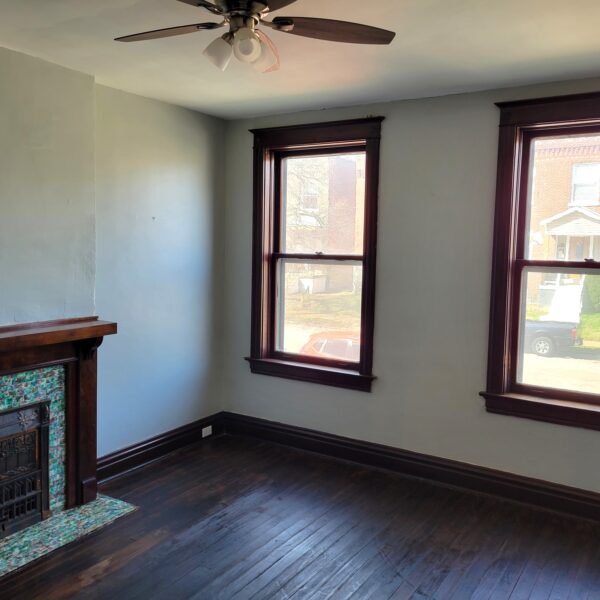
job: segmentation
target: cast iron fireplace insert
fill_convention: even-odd
[[[23,407],[0,412],[0,539],[45,518],[49,515],[49,428],[50,413],[49,402],[42,402]]]

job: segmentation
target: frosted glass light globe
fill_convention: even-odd
[[[230,61],[232,54],[232,48],[230,42],[224,37],[220,37],[215,40],[204,50],[203,54],[207,57],[209,61],[222,71],[226,69]]]
[[[250,28],[244,27],[235,32],[233,46],[233,50],[236,57],[239,60],[246,63],[252,63],[261,57],[262,49],[262,45],[259,38]]]

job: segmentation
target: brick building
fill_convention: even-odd
[[[533,154],[529,236],[529,258],[536,260],[559,260],[582,261],[588,258],[600,259],[600,136],[588,137],[548,138],[536,141]],[[551,302],[557,288],[572,285],[582,285],[582,276],[549,273],[530,273],[527,284],[528,302],[544,306]]]

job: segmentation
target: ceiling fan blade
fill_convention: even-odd
[[[192,6],[205,8],[214,14],[222,14],[222,10],[216,6],[212,3],[205,0],[178,0],[181,2],[188,4]]]
[[[361,44],[390,44],[396,35],[394,32],[366,25],[337,20],[305,17],[276,17],[271,21],[275,28],[290,34],[317,39],[338,42]]]
[[[209,30],[219,28],[223,26],[223,23],[215,23],[209,22],[207,23],[203,23],[181,26],[149,31],[115,38],[115,41],[124,42],[129,42],[149,40],[174,36],[192,33],[202,30]]]
[[[281,9],[296,2],[298,0],[266,0],[270,13]]]
[[[275,64],[274,64],[262,72],[267,73],[276,71],[280,69],[281,65],[280,56],[278,50],[276,46],[268,35],[264,32],[260,30],[256,30],[257,34],[263,43],[267,45],[273,54],[276,60]]]

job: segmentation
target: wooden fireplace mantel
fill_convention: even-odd
[[[52,366],[63,365],[65,370],[66,448],[66,507],[71,508],[94,500],[97,495],[96,465],[97,459],[96,411],[97,371],[97,349],[102,343],[104,336],[117,333],[117,323],[102,321],[95,317],[85,317],[52,321],[4,326],[0,327],[0,376]]]
[[[27,348],[52,345],[68,342],[76,342],[103,337],[117,332],[117,324],[113,322],[101,321],[96,317],[81,318],[35,323],[20,324],[0,327],[0,352],[15,351]]]

